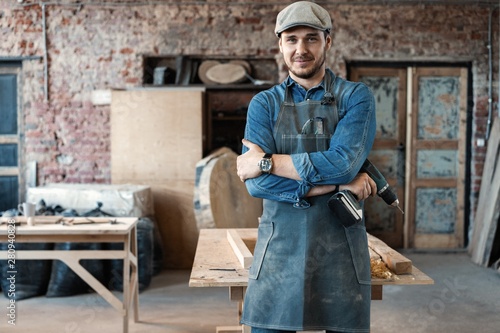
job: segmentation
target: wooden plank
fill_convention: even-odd
[[[124,234],[110,234],[112,233],[104,234],[89,234],[87,233],[82,235],[77,233],[73,234],[56,235],[52,234],[53,230],[49,233],[41,234],[40,235],[27,233],[23,234],[16,233],[16,242],[31,243],[54,243],[77,242],[83,242],[90,243],[95,242],[118,243],[122,243],[124,239]],[[0,227],[0,242],[5,242],[8,238],[7,234],[2,234]]]
[[[112,91],[111,116],[111,177],[113,183],[123,183],[129,181],[155,181],[159,183],[170,180],[194,180],[196,163],[202,158],[203,131],[202,126],[204,95],[204,88],[186,88],[182,89],[166,88],[157,89],[138,89],[122,91]]]
[[[414,230],[413,219],[409,218],[414,216],[414,204],[413,200],[407,200],[414,195],[414,187],[412,186],[413,176],[415,171],[415,163],[407,163],[413,161],[414,153],[414,149],[410,149],[414,143],[413,138],[413,134],[415,130],[414,121],[415,114],[414,110],[416,101],[413,96],[417,96],[413,83],[413,75],[414,67],[407,67],[407,79],[406,114],[406,135],[404,156],[405,174],[405,185],[403,198],[405,198],[404,211],[405,212],[403,224],[403,238],[404,248],[409,248],[413,240]]]
[[[412,273],[412,261],[391,248],[386,244],[380,240],[369,234],[367,234],[368,238],[368,246],[374,250],[379,255],[389,268],[392,271],[396,274],[408,274]]]
[[[489,266],[490,257],[500,212],[500,168],[499,164],[500,140],[500,122],[499,118],[495,118],[493,124],[487,150],[478,203],[474,220],[472,239],[469,248],[469,253],[473,262],[480,265]]]
[[[234,253],[227,239],[227,229],[202,229],[200,232],[189,283],[189,287],[228,287],[241,286],[246,287],[248,282],[248,269],[243,268]],[[257,238],[257,229],[253,228],[247,229],[239,229],[238,231],[242,238]]]
[[[253,261],[253,256],[251,252],[243,241],[237,230],[233,229],[229,229],[231,230],[227,230],[227,238],[242,267],[248,269],[251,265]]]
[[[19,141],[19,139],[17,135],[1,135],[0,138],[0,144],[17,144]]]
[[[380,255],[376,253],[373,249],[369,247],[368,249],[369,251],[369,255],[371,260],[381,259]]]
[[[26,217],[22,216],[18,216],[13,218],[17,222],[24,223],[16,228],[16,238],[25,235],[32,235],[36,237],[52,236],[57,237],[61,235],[73,235],[76,237],[88,237],[89,241],[92,235],[106,234],[107,236],[116,235],[123,235],[128,233],[133,226],[137,218],[118,217],[102,218],[92,218],[96,221],[106,221],[106,223],[96,223],[69,225],[64,225],[56,223],[37,223],[33,226],[25,225]],[[1,218],[0,235],[7,235],[7,224],[12,218]],[[61,218],[56,216],[50,217],[36,216],[36,221],[56,221]],[[88,218],[71,218],[75,221],[88,221]],[[118,223],[108,223],[112,220],[116,220]]]
[[[0,167],[0,175],[3,176],[18,176],[19,174],[19,168],[17,167]]]

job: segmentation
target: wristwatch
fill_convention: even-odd
[[[259,162],[258,165],[260,169],[263,173],[267,173],[270,174],[273,166],[272,155],[273,154],[266,153],[263,157]]]

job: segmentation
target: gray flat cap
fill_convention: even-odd
[[[278,37],[284,31],[296,26],[306,26],[325,31],[330,31],[332,27],[332,21],[328,12],[322,7],[312,2],[306,1],[298,1],[288,6],[278,13],[276,22],[275,33]]]

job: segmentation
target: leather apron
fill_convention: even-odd
[[[284,330],[326,330],[342,332],[369,332],[370,322],[371,282],[366,230],[363,223],[346,228],[336,219],[328,207],[327,201],[331,194],[307,198],[311,206],[306,209],[300,209],[291,204],[264,199],[264,208],[258,230],[258,237],[254,253],[254,260],[249,272],[249,279],[241,322],[247,326]],[[340,96],[334,87],[335,78],[326,74],[325,79],[326,92],[322,101],[308,101],[294,103],[290,92],[286,86],[285,99],[281,106],[274,132],[278,153],[287,154],[327,150],[337,122],[338,112],[334,96]]]

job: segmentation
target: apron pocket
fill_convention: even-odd
[[[368,251],[366,230],[364,226],[360,225],[355,225],[345,229],[346,237],[348,242],[356,274],[359,284],[371,284],[371,276],[369,255]]]
[[[331,135],[300,134],[294,135],[287,135],[283,134],[282,137],[282,147],[283,151],[280,153],[289,154],[303,153],[307,152],[308,153],[320,151],[324,151],[328,150],[331,137]]]
[[[261,221],[258,228],[258,235],[256,245],[254,251],[254,255],[252,264],[249,270],[249,278],[254,279],[258,279],[258,278],[267,249],[270,240],[273,234],[274,227],[272,222],[267,222]]]

